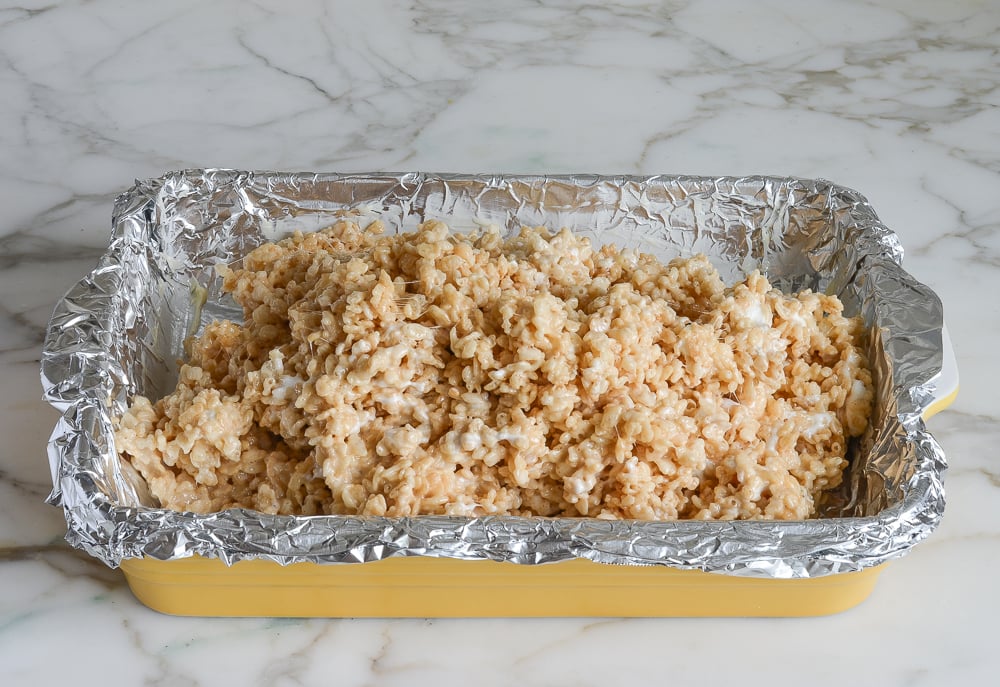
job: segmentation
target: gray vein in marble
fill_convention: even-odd
[[[128,617],[122,617],[121,624],[131,642],[132,648],[148,661],[144,665],[147,671],[152,670],[153,674],[145,674],[143,683],[152,687],[178,685],[178,684],[199,686],[199,681],[192,675],[183,671],[183,663],[169,660],[162,652],[147,648],[143,631],[141,624],[134,624]]]
[[[305,674],[311,666],[311,662],[317,659],[314,655],[336,626],[337,621],[311,620],[304,623],[308,627],[317,630],[303,646],[285,654],[277,655],[274,659],[263,666],[258,683],[267,686],[289,682],[296,684],[307,684]]]
[[[381,641],[377,650],[371,658],[369,664],[370,671],[375,680],[366,682],[366,685],[375,686],[382,678],[412,671],[430,671],[436,667],[432,662],[424,659],[395,663],[389,663],[397,642],[394,634],[395,626],[421,621],[414,619],[405,620],[394,620],[386,622],[380,633]],[[453,620],[452,622],[461,622],[461,620]]]
[[[11,7],[0,9],[0,18],[4,14],[10,14],[15,15],[9,19],[0,19],[0,28],[6,28],[32,19],[36,17],[58,8],[58,5],[53,4],[39,8]]]
[[[373,122],[366,123],[363,132],[350,134],[339,150],[339,155],[318,157],[316,163],[319,167],[330,166],[337,166],[353,160],[374,150],[388,152],[411,149],[400,157],[399,164],[404,164],[416,157],[416,152],[411,147],[427,126],[448,109],[447,105],[454,97],[458,97],[462,89],[462,82],[441,80],[425,82],[415,94],[419,97],[438,96],[437,101],[438,109],[419,109],[411,113],[414,120],[414,126],[397,131],[379,126]],[[351,101],[347,106],[347,111],[355,114],[360,118],[367,118],[359,110],[357,102],[368,105],[370,109],[378,109],[368,97]]]
[[[331,103],[337,103],[339,98],[330,93],[313,79],[302,74],[296,73],[275,64],[264,55],[250,46],[243,31],[236,31],[236,37],[237,43],[250,55],[263,64],[266,68],[309,85],[311,89]]]
[[[992,486],[1000,488],[1000,472],[989,470],[985,468],[977,468],[972,472],[986,478]],[[961,474],[960,472],[955,474]]]
[[[381,676],[387,672],[384,665],[383,665],[392,647],[393,641],[391,624],[387,624],[382,630],[380,634],[381,642],[377,651],[372,657],[370,663],[370,670],[373,676]]]
[[[0,547],[0,565],[30,561],[42,563],[63,576],[75,578],[83,577],[108,591],[115,591],[123,589],[126,583],[120,572],[110,569],[99,561],[82,552],[72,548],[64,542],[54,544]]]
[[[947,450],[955,442],[960,442],[966,449],[966,454],[959,465],[950,460],[949,474],[953,476],[963,469],[971,467],[991,467],[995,465],[995,448],[1000,439],[1000,415],[980,412],[968,412],[952,405],[943,414],[930,419],[929,428]],[[957,398],[962,399],[962,390]]]
[[[518,656],[512,665],[519,666],[530,663],[551,653],[555,650],[572,645],[582,635],[605,629],[616,627],[627,620],[619,618],[612,618],[585,622],[575,633],[558,637],[539,645],[531,651]]]
[[[368,66],[379,71],[380,81],[377,91],[357,92],[357,80],[348,74],[344,91],[335,93],[311,76],[281,65],[252,45],[245,31],[237,31],[237,41],[241,48],[270,70],[306,84],[327,101],[328,105],[356,118],[364,128],[358,132],[347,132],[347,137],[337,148],[336,154],[325,154],[314,162],[320,167],[341,165],[362,153],[377,150],[388,152],[407,148],[420,134],[426,124],[440,114],[457,91],[462,89],[462,82],[450,79],[418,79],[402,65],[393,63],[369,45],[363,46]],[[379,114],[390,108],[383,107],[380,100],[404,95],[410,102],[409,120],[402,127],[378,125]],[[330,33],[326,22],[319,22],[319,28],[328,43],[327,49],[335,53],[337,40]],[[292,119],[327,109],[321,108],[302,108]],[[411,151],[400,158],[401,163],[414,155]],[[436,100],[439,105],[436,109],[429,106]],[[349,69],[344,66],[337,66],[338,70]]]
[[[70,244],[65,241],[57,241],[23,231],[0,237],[0,355],[30,353],[30,361],[37,363],[41,345],[52,309],[52,302],[38,290],[41,285],[62,287],[63,291],[95,265],[101,252],[95,248]]]
[[[973,250],[966,260],[991,267],[1000,267],[1000,253],[995,241],[1000,231],[1000,223],[987,221],[980,223],[969,218],[967,209],[961,207],[945,195],[932,189],[925,176],[921,180],[921,188],[925,193],[941,202],[954,212],[956,221],[961,225],[962,229],[958,231],[938,231],[930,241],[915,246],[907,251],[912,255],[929,255],[943,242],[953,239],[967,242]]]
[[[747,86],[767,88],[782,99],[781,107],[832,115],[874,129],[893,121],[906,124],[905,133],[923,136],[934,124],[960,121],[994,106],[983,103],[983,97],[996,91],[998,83],[996,78],[977,81],[975,77],[956,71],[953,83],[961,94],[956,102],[949,105],[929,108],[906,103],[903,98],[926,87],[917,67],[909,66],[908,60],[934,46],[950,46],[947,40],[928,38],[919,40],[916,46],[906,39],[878,43],[876,49],[864,43],[845,46],[844,63],[841,68],[821,70],[800,69],[783,56],[759,64],[739,62],[713,44],[702,41],[699,56],[714,62],[727,74],[725,87],[700,91],[698,108],[692,116],[676,122],[647,141],[636,166],[644,168],[650,149],[657,143],[682,136],[692,127],[728,109],[734,99],[741,99],[741,88]],[[875,76],[884,67],[898,72],[900,64],[903,70],[898,79],[882,79],[888,91],[878,102],[891,103],[895,110],[888,109],[875,114],[862,110],[852,111],[852,105],[866,107],[873,101],[854,91],[857,77],[844,75],[843,71],[863,69]],[[948,154],[982,165],[982,160],[964,156],[960,148],[948,147]],[[933,34],[940,31],[939,26],[923,23],[915,27],[913,31]],[[669,73],[671,80],[695,75],[690,70],[672,69]],[[759,68],[764,65],[771,67],[765,71]],[[996,51],[985,44],[984,49]]]
[[[978,466],[980,467],[970,467],[950,468],[948,474],[946,482],[946,491],[949,484],[954,484],[955,480],[968,477],[975,478],[981,478],[982,482],[994,487],[1000,488],[1000,474],[994,469]],[[1000,521],[996,524],[1000,527]]]
[[[158,17],[146,27],[136,32],[131,32],[120,41],[114,45],[112,51],[86,68],[81,74],[91,80],[99,72],[101,68],[119,58],[126,49],[139,42],[156,32],[163,30],[169,23],[187,14],[190,9],[185,6],[182,10],[163,17]]]
[[[958,220],[967,227],[964,231],[939,231],[931,241],[916,246],[912,249],[907,251],[910,256],[931,256],[942,243],[952,240],[956,240],[968,243],[972,250],[965,260],[989,267],[1000,267],[1000,255],[993,244],[1000,233],[1000,226],[991,223],[977,226],[969,226],[965,220]]]
[[[105,251],[107,238],[105,236],[105,246],[100,247],[76,244],[70,242],[43,237],[29,230],[18,230],[0,237],[0,270],[10,269],[24,262],[59,262],[77,260],[92,260],[96,262]]]
[[[75,110],[60,107],[60,103],[68,98],[59,89],[41,82],[20,66],[4,52],[0,40],[0,61],[26,86],[31,107],[23,111],[18,118],[21,128],[22,148],[45,148],[48,140],[36,138],[35,130],[40,125],[53,125],[61,135],[71,137],[75,153],[113,154],[126,158],[141,160],[147,165],[151,161],[167,168],[186,166],[183,162],[128,143],[110,133],[107,126],[101,130],[102,122],[90,122],[87,116]],[[12,231],[34,231],[54,225],[59,226],[68,219],[66,213],[81,204],[91,203],[103,207],[104,213],[99,226],[107,226],[112,198],[125,187],[98,193],[79,193],[57,170],[49,170],[40,175],[27,161],[11,160],[20,166],[6,169],[0,164],[0,179],[9,178],[24,184],[33,184],[43,189],[43,196],[55,195],[60,199],[38,209],[24,221],[8,225]],[[113,113],[103,112],[107,122],[114,121]],[[117,182],[127,186],[129,181],[126,177]],[[94,81],[82,74],[78,77],[89,82]],[[102,110],[100,103],[94,103],[97,109]]]
[[[0,481],[29,496],[42,500],[46,498],[51,490],[51,484],[45,484],[37,483],[22,479],[15,476],[5,469],[0,468]]]
[[[22,183],[33,183],[43,189],[41,195],[48,197],[55,195],[59,200],[53,200],[36,209],[32,207],[29,215],[19,222],[9,224],[5,227],[0,227],[0,241],[4,241],[0,248],[6,253],[11,244],[6,243],[7,237],[20,235],[31,240],[38,240],[36,234],[54,226],[63,231],[68,220],[82,229],[93,229],[93,226],[86,226],[87,218],[91,213],[81,212],[81,206],[99,207],[103,215],[97,225],[102,228],[99,238],[106,244],[107,238],[107,227],[110,223],[110,215],[115,193],[122,190],[93,194],[79,193],[66,186],[64,181],[53,173],[52,179],[44,182],[34,182],[24,179],[17,179]],[[0,172],[0,179],[9,176]],[[131,184],[127,181],[122,181],[126,187]]]
[[[0,355],[31,350],[37,352],[30,362],[35,363],[41,362],[38,350],[44,340],[45,332],[45,327],[34,324],[26,317],[20,313],[9,309],[0,300],[0,329],[3,333],[0,339]],[[19,340],[12,344],[9,340],[13,332]]]

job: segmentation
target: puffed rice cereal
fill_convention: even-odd
[[[841,483],[848,441],[865,431],[872,404],[871,375],[861,348],[864,331],[860,318],[845,318],[838,298],[806,291],[785,296],[757,272],[728,289],[704,255],[663,264],[650,256],[609,246],[597,249],[571,232],[528,227],[506,240],[494,228],[475,235],[452,234],[443,222],[425,221],[416,232],[385,236],[378,221],[365,228],[345,219],[327,229],[261,245],[235,269],[221,268],[225,288],[244,309],[244,324],[216,320],[190,342],[175,391],[155,403],[138,395],[116,429],[118,451],[140,472],[163,507],[200,513],[238,507],[283,514],[586,516],[613,519],[804,519],[814,514],[817,495]]]

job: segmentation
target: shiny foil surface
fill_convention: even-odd
[[[487,559],[534,565],[576,558],[611,564],[668,566],[749,577],[804,578],[861,570],[904,554],[937,526],[943,514],[945,457],[920,417],[934,399],[942,364],[942,305],[936,294],[901,269],[902,247],[862,195],[826,181],[768,177],[607,176],[532,176],[401,174],[324,174],[190,170],[139,182],[115,202],[111,243],[101,262],[56,304],[42,355],[42,381],[47,400],[62,413],[47,448],[54,486],[48,502],[64,508],[70,543],[114,567],[127,558],[175,559],[197,554],[230,562],[256,557],[280,562],[353,563],[403,556]],[[242,319],[241,310],[221,290],[214,266],[237,261],[256,246],[298,230],[322,229],[346,213],[383,221],[390,231],[410,231],[425,219],[443,219],[457,232],[492,224],[513,232],[522,225],[568,227],[600,245],[608,242],[650,253],[663,260],[705,252],[728,284],[757,268],[786,293],[807,288],[839,295],[849,314],[861,313],[872,333],[869,351],[877,399],[869,430],[851,450],[843,487],[828,494],[816,519],[790,522],[616,521],[581,518],[419,516],[408,518],[337,516],[274,516],[241,509],[202,515],[159,509],[138,474],[117,456],[113,426],[135,392],[156,399],[173,389],[184,339],[214,318]]]

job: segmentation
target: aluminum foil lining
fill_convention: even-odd
[[[943,514],[945,457],[920,417],[933,400],[942,364],[942,307],[937,295],[901,269],[902,248],[862,195],[826,181],[765,177],[719,178],[692,177],[516,176],[400,174],[351,175],[193,170],[139,182],[116,200],[110,246],[98,265],[56,305],[41,357],[46,399],[62,412],[48,449],[54,488],[47,502],[65,509],[69,543],[115,567],[125,558],[175,559],[197,554],[230,562],[251,558],[292,562],[351,563],[406,556],[488,559],[531,565],[581,558],[609,564],[660,565],[750,577],[805,578],[860,570],[902,555],[934,529]],[[240,509],[200,516],[157,508],[139,476],[116,456],[112,424],[135,392],[157,397],[172,389],[184,338],[212,317],[240,317],[240,311],[220,293],[215,263],[236,261],[257,245],[295,230],[320,229],[345,212],[381,218],[391,230],[410,230],[426,218],[445,219],[456,232],[491,223],[512,231],[524,224],[571,228],[599,244],[610,242],[652,253],[662,259],[705,252],[729,283],[758,268],[777,286],[788,291],[810,288],[836,294],[873,329],[869,353],[876,381],[876,409],[869,431],[854,448],[845,485],[826,500],[819,518],[794,522],[608,521],[584,518],[272,516]]]

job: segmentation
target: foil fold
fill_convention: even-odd
[[[68,542],[114,567],[127,558],[171,559],[199,555],[234,562],[258,557],[279,562],[360,563],[398,556],[427,556],[540,564],[580,558],[608,564],[660,565],[747,577],[807,578],[860,570],[902,555],[930,534],[943,516],[945,456],[920,417],[934,399],[942,366],[943,310],[938,296],[902,269],[902,246],[862,195],[827,181],[771,177],[486,176],[407,173],[363,175],[187,170],[140,182],[116,200],[110,246],[98,265],[57,303],[45,338],[41,374],[46,399],[62,413],[47,447],[54,487],[47,501],[65,510]],[[861,313],[872,333],[869,354],[875,380],[876,404],[869,430],[855,448],[843,487],[830,495],[818,518],[793,522],[609,521],[586,518],[273,516],[243,509],[200,515],[158,508],[138,474],[117,457],[112,427],[134,393],[163,396],[174,384],[184,337],[212,318],[241,318],[240,310],[220,292],[214,265],[237,260],[258,245],[296,230],[316,230],[346,213],[380,218],[392,231],[410,230],[425,219],[444,219],[457,232],[492,223],[510,231],[527,224],[567,227],[595,240],[635,248],[664,259],[704,252],[729,283],[758,268],[786,292],[810,288],[840,295],[849,313]]]

